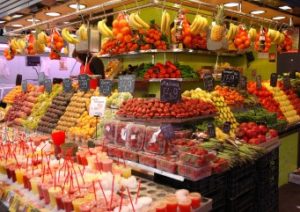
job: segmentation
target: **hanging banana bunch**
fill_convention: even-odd
[[[111,29],[106,25],[106,19],[102,19],[104,20],[99,21],[97,25],[98,29],[99,32],[104,36],[109,37],[113,37],[113,33]]]
[[[230,23],[230,25],[226,35],[226,38],[228,41],[233,40],[238,32],[239,27],[236,25],[232,23]]]
[[[88,40],[88,29],[86,25],[87,24],[82,24],[76,32],[76,34],[79,38],[81,41],[85,41]]]
[[[170,18],[170,14],[165,10],[163,10],[161,22],[161,32],[164,34],[169,34],[170,30],[170,25],[171,23]]]
[[[67,42],[73,44],[79,43],[81,41],[74,36],[76,35],[71,34],[69,30],[67,28],[63,28],[62,31],[61,36],[62,34],[63,39]]]
[[[190,27],[190,28],[192,35],[193,35],[201,34],[199,33],[206,30],[208,26],[208,22],[207,19],[198,14],[197,14],[194,19]]]
[[[256,40],[257,34],[257,30],[254,28],[250,28],[248,32],[249,36],[251,41],[254,42]]]
[[[139,15],[137,12],[136,12],[129,14],[129,22],[128,20],[129,25],[131,28],[136,30],[143,29],[149,29],[150,27],[150,25],[143,20]]]

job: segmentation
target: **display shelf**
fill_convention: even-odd
[[[199,82],[203,80],[198,78],[197,79],[191,78],[154,78],[152,79],[147,80],[145,79],[137,79],[134,81],[139,83],[146,82],[161,82],[163,80],[174,80],[182,82]],[[120,80],[116,79],[111,80],[115,83],[119,83],[117,82]]]
[[[145,119],[139,118],[141,119],[136,118],[124,117],[120,116],[116,116],[117,119],[121,121],[139,122],[144,122],[158,124],[178,124],[192,122],[203,120],[211,118],[213,118],[218,115],[216,114],[212,114],[208,115],[196,117],[188,118],[179,118],[181,119],[176,118],[160,119]]]
[[[150,50],[143,50],[131,52],[128,52],[123,54],[119,54],[113,55],[107,54],[99,55],[100,58],[122,58],[138,56],[142,55],[153,54],[167,53],[180,54],[193,54],[208,55],[212,55],[217,56],[215,55],[230,57],[242,56],[244,54],[242,53],[238,53],[221,51],[217,51],[201,50],[184,49],[164,50],[159,50],[154,49]]]
[[[263,143],[258,146],[265,148],[266,150],[266,152],[270,152],[272,151],[280,146],[280,141],[278,137],[277,138],[273,138],[264,143]]]

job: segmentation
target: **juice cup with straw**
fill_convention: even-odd
[[[24,171],[25,173],[24,169],[20,168],[16,169],[15,171],[17,184],[18,183],[23,185],[23,181]]]
[[[127,166],[124,166],[122,169],[122,176],[125,178],[129,178],[131,175],[131,168]]]
[[[87,200],[83,198],[76,198],[78,199],[74,199],[72,202],[73,206],[75,212],[80,212],[80,211],[79,209],[81,205],[87,202]]]
[[[112,170],[112,165],[113,161],[110,159],[106,159],[102,161],[102,170],[105,172],[111,172]]]
[[[80,204],[79,211],[82,212],[91,212],[91,210],[94,206],[94,202],[87,202],[85,203],[81,205]]]
[[[51,186],[47,183],[43,183],[45,184],[42,184],[41,188],[42,188],[43,195],[45,203],[48,204],[50,203],[50,199],[49,192],[48,191]]]
[[[39,192],[38,187],[38,183],[41,182],[41,178],[39,177],[34,177],[30,179],[31,188],[33,193],[38,194]]]
[[[166,202],[162,201],[160,201],[156,202],[153,206],[155,208],[156,212],[166,212],[167,208],[167,206]]]
[[[192,202],[191,205],[193,209],[196,209],[200,207],[201,205],[201,197],[200,193],[194,192],[189,194],[189,198],[190,198]]]
[[[178,204],[177,199],[175,195],[171,195],[169,196],[168,196],[164,199],[166,199],[167,207],[167,212],[177,212],[177,210]]]
[[[57,187],[52,186],[54,187],[50,187],[48,191],[49,193],[51,207],[52,205],[53,207],[56,206],[56,198],[57,194],[61,193],[61,191],[62,191],[60,187],[56,186]]]
[[[59,194],[58,192],[55,196],[56,203],[58,211],[59,210],[63,210],[64,209],[64,205],[62,201],[62,197],[66,194],[63,194],[61,191]]]
[[[68,195],[62,197],[62,201],[64,206],[64,210],[67,212],[72,212],[73,210],[73,206],[72,202],[74,199],[74,197],[70,196],[66,196]]]
[[[187,198],[184,199],[180,200],[179,201],[178,205],[179,207],[179,211],[182,212],[190,212],[192,211],[192,207],[191,206],[192,202],[191,199]]]

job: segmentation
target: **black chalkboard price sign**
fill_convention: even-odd
[[[284,89],[290,89],[291,87],[291,83],[290,76],[285,75],[284,77],[283,75],[283,81]]]
[[[224,70],[222,73],[221,81],[222,85],[233,87],[237,87],[239,83],[240,75],[241,74],[237,71],[233,70]]]
[[[63,79],[63,86],[64,92],[71,92],[73,88],[72,87],[72,83],[71,79],[65,78],[67,79]]]
[[[45,89],[47,93],[51,93],[52,91],[52,80],[50,79],[45,79],[44,82]]]
[[[113,84],[112,80],[108,80],[100,79],[100,89],[101,93],[105,96],[109,96],[111,93]]]
[[[179,81],[175,80],[169,80],[165,79],[161,81],[160,90],[160,97],[161,101],[166,102],[175,103],[180,101],[181,99],[181,85]]]
[[[85,91],[85,92],[89,90],[90,88],[89,84],[89,80],[90,80],[88,75],[87,74],[83,74],[78,76],[79,88],[81,91]]]
[[[161,131],[163,135],[166,140],[172,140],[175,136],[174,129],[172,125],[170,124],[162,124],[160,127]]]
[[[204,89],[208,91],[213,91],[214,89],[214,79],[212,74],[210,73],[206,73],[205,75],[204,73],[203,79],[204,85]]]
[[[134,75],[122,75],[124,76],[119,76],[118,83],[118,91],[121,92],[128,92],[133,93],[135,88],[135,82],[136,76]]]
[[[22,80],[21,86],[22,90],[22,92],[25,92],[23,93],[27,92],[27,83],[28,85],[27,80]]]
[[[225,122],[223,126],[223,132],[227,134],[229,134],[231,127],[231,122]]]
[[[272,73],[270,77],[270,86],[275,87],[277,86],[278,76],[276,73]]]
[[[215,127],[213,123],[209,122],[207,126],[207,132],[209,137],[212,138],[216,137]]]
[[[260,90],[262,88],[261,75],[257,75],[256,78],[256,89]]]
[[[241,76],[240,78],[239,87],[241,90],[247,90],[247,77],[245,76]]]

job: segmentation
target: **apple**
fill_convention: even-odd
[[[265,135],[267,133],[268,129],[265,125],[259,125],[258,127],[261,134]]]
[[[251,138],[248,143],[251,144],[256,145],[260,144],[260,143],[259,139],[255,138]]]
[[[261,134],[257,136],[257,138],[260,142],[261,143],[267,142],[266,141],[266,136],[265,135],[261,135]]]
[[[273,138],[274,138],[278,136],[278,132],[276,130],[272,129],[271,128],[268,132],[272,139]]]

